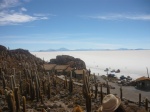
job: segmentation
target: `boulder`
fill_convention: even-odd
[[[58,55],[57,57],[56,55],[56,59],[51,59],[49,63],[51,64],[64,65],[68,65],[73,68],[80,69],[86,69],[86,66],[84,61],[78,58],[75,58],[71,56],[67,55]]]

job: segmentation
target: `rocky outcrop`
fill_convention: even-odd
[[[22,71],[25,69],[30,69],[28,68],[35,70],[35,69],[38,70],[42,70],[41,64],[42,66],[43,64],[43,60],[40,60],[42,59],[36,57],[33,55],[27,50],[22,49],[18,49],[10,50],[5,47],[1,45],[0,46],[0,69],[1,69],[6,73],[4,74],[9,74],[11,75],[13,70],[11,69],[14,68],[15,68],[17,72],[20,71],[24,72]]]
[[[49,63],[52,64],[64,65],[68,65],[73,68],[80,69],[86,69],[86,66],[84,61],[78,58],[75,58],[71,56],[67,55],[58,55],[57,57],[56,55],[56,59],[51,59]]]
[[[8,49],[4,46],[0,45],[0,53],[2,51],[6,51]]]

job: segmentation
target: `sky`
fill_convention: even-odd
[[[30,51],[65,48],[70,49],[115,49],[124,48],[135,49],[137,48],[150,49],[150,0],[0,0],[0,45],[3,45],[10,49],[15,49],[19,48],[26,49]]]

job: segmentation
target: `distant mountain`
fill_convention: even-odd
[[[133,49],[123,48],[120,48],[116,50],[150,50],[148,49],[139,48]]]
[[[116,50],[130,50],[132,49],[122,48],[120,48],[118,49]]]
[[[105,51],[118,50],[150,50],[148,49],[144,49],[140,48],[134,49],[123,48],[115,49],[78,49],[72,50],[65,48],[60,48],[59,49],[55,49],[41,50],[37,51],[40,52],[48,52],[61,51]]]
[[[42,50],[37,51],[39,52],[45,52],[58,51],[71,51],[68,49],[64,48],[60,48],[58,49],[54,49]]]
[[[57,51],[71,51],[69,49],[65,48],[61,48],[59,49],[55,50]]]

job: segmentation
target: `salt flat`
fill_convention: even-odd
[[[56,58],[57,55],[68,55],[73,56],[73,57],[82,59],[85,62],[88,69],[90,68],[92,72],[93,73],[103,75],[107,74],[104,71],[105,68],[109,68],[110,70],[110,71],[114,69],[119,69],[122,71],[118,74],[115,74],[119,77],[121,75],[130,76],[135,79],[142,76],[147,76],[147,72],[146,67],[149,68],[149,72],[150,70],[150,50],[121,50],[123,51],[117,50],[113,50],[115,51],[66,51],[48,52],[30,52],[34,55],[42,59],[44,58],[45,61],[48,61],[53,58]]]

